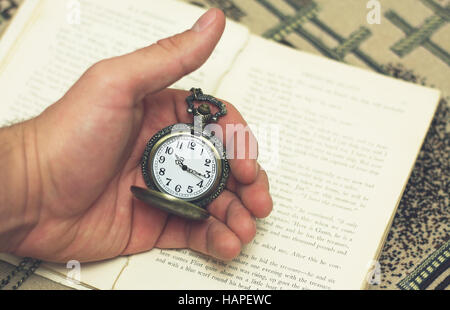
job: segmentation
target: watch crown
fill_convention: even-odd
[[[199,109],[197,109],[200,114],[205,115],[211,114],[210,106],[207,104],[202,104],[197,108]]]

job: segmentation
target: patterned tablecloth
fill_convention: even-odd
[[[414,82],[438,88],[442,91],[443,96],[402,198],[391,229],[379,259],[381,270],[381,282],[370,288],[407,289],[450,289],[450,243],[449,239],[450,201],[450,116],[450,0],[303,0],[182,0],[205,7],[219,7],[233,20],[243,23],[254,33],[297,49],[319,54],[353,65]],[[6,27],[9,20],[22,0],[0,0],[0,33]],[[34,276],[23,288],[55,287],[40,284],[38,277]]]

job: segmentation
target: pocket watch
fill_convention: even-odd
[[[227,114],[226,105],[210,95],[203,94],[202,90],[197,88],[191,88],[191,94],[186,98],[187,112],[193,115],[193,124],[174,124],[159,131],[148,141],[142,158],[141,167],[144,180],[148,188],[143,188],[132,186],[131,191],[137,199],[175,215],[194,220],[208,219],[209,214],[205,207],[216,198],[217,198],[224,189],[229,175],[229,165],[226,155],[226,150],[221,140],[215,136],[215,132],[208,129],[208,124],[217,122],[219,118]],[[218,112],[212,115],[209,103],[218,108]],[[202,103],[196,108],[194,102]]]

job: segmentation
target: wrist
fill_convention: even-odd
[[[41,185],[37,153],[35,140],[36,133],[34,125],[35,119],[8,127],[0,129],[0,171],[2,171],[0,181],[0,252],[7,252],[12,253],[21,243],[27,236],[37,223],[39,218],[39,211],[40,189]]]

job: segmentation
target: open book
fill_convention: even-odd
[[[227,264],[189,250],[154,250],[137,255],[81,265],[81,282],[77,285],[65,278],[71,270],[62,265],[44,263],[37,273],[67,285],[80,288],[121,289],[356,289],[366,286],[368,272],[381,249],[410,173],[438,103],[439,92],[291,49],[250,34],[247,28],[229,21],[225,33],[213,55],[202,68],[177,83],[172,87],[187,89],[200,86],[205,92],[233,103],[246,118],[260,143],[260,162],[268,172],[275,209],[269,217],[257,222],[257,235],[254,241],[244,247],[240,256]],[[101,59],[126,53],[188,28],[204,11],[182,2],[138,0],[132,1],[80,0],[80,21],[72,16],[74,7],[61,0],[26,0],[0,43],[0,89],[3,97],[0,107],[0,125],[35,116],[52,103],[58,100],[90,65]],[[1,254],[1,258],[14,263],[18,258]]]

